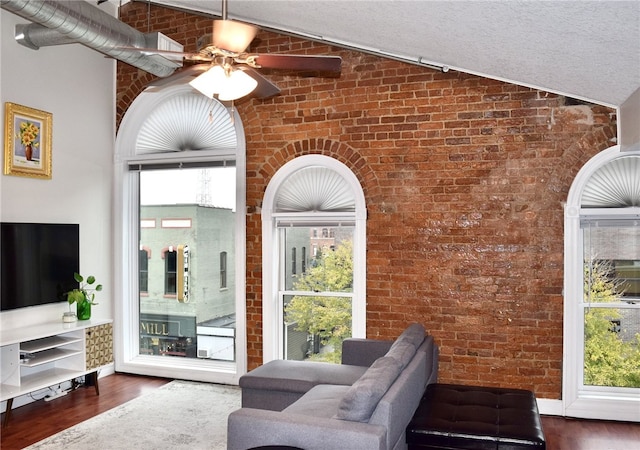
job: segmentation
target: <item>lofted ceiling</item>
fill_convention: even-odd
[[[459,71],[537,88],[612,107],[619,107],[631,99],[640,104],[640,1],[538,1],[504,0],[497,1],[413,0],[228,0],[228,18],[249,22],[262,27],[303,36],[337,45],[396,57],[412,62],[425,62]],[[153,3],[220,16],[223,0],[198,1],[182,0],[152,0]]]

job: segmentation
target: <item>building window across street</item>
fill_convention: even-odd
[[[220,253],[220,288],[223,289],[227,288],[227,253],[228,252],[224,251]]]
[[[148,263],[149,255],[148,251],[144,249],[139,249],[139,289],[141,293],[148,291]]]
[[[166,295],[175,295],[177,292],[177,252],[171,248],[165,252],[165,291],[164,289]]]

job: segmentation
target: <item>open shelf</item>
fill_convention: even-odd
[[[66,358],[74,355],[83,354],[83,350],[69,350],[57,348],[49,348],[46,350],[40,351],[34,354],[33,358],[26,360],[22,360],[22,367],[34,367],[51,362]]]
[[[40,372],[29,375],[23,376],[21,380],[21,389],[26,390],[30,392],[49,387],[49,386],[63,382],[78,377],[78,371],[69,369],[54,368],[45,372]]]
[[[63,336],[58,335],[54,336],[48,337],[20,343],[20,351],[24,352],[33,353],[39,352],[78,342],[82,342],[82,337],[72,337],[65,335]]]

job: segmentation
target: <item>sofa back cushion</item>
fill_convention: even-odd
[[[404,368],[410,362],[414,355],[417,348],[421,345],[425,338],[425,329],[421,324],[415,323],[405,329],[401,335],[395,340],[385,356],[396,358],[401,363],[401,367]]]
[[[405,341],[396,341],[392,346],[385,356],[395,358],[400,364],[403,369],[411,360],[415,354],[417,348],[409,342]]]
[[[419,323],[413,323],[405,329],[401,335],[397,338],[396,342],[406,341],[410,343],[417,349],[422,343],[425,338],[425,329],[423,325]]]
[[[385,356],[377,359],[355,383],[349,388],[339,404],[337,412],[335,416],[336,419],[361,422],[368,422],[371,415],[378,403],[401,372],[402,368],[401,363],[395,358]]]

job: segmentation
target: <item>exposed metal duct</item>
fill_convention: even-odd
[[[165,77],[173,73],[180,64],[157,55],[147,55],[121,49],[125,47],[147,48],[157,45],[158,33],[146,35],[113,17],[85,1],[57,1],[1,0],[0,7],[34,23],[27,25],[17,25],[16,30],[16,40],[23,45],[33,49],[49,45],[57,45],[76,42],[157,76]]]

